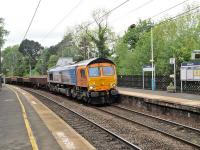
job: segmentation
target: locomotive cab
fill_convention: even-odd
[[[108,91],[116,88],[116,77],[115,66],[113,64],[105,63],[99,63],[97,64],[93,64],[88,66],[88,90],[91,91]]]
[[[113,101],[113,97],[114,99],[117,97],[118,93],[116,89],[117,79],[115,68],[115,65],[110,63],[96,63],[98,64],[93,64],[88,66],[88,93],[89,93],[91,97],[95,98],[96,97],[101,97],[101,100],[97,100],[99,101],[103,101],[100,103],[112,103]]]

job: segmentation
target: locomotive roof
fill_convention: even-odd
[[[85,60],[75,63],[75,65],[80,66],[85,66],[96,63],[109,63],[114,64],[111,60],[104,58],[93,58],[91,59]]]
[[[74,64],[62,66],[56,66],[52,68],[49,69],[48,72],[60,71],[71,68],[72,69],[78,66],[85,66],[96,63],[109,63],[113,64],[115,63],[110,60],[105,58],[93,58],[91,59],[85,60],[78,62]]]

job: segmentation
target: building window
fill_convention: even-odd
[[[200,54],[198,53],[199,54],[195,54],[195,59],[200,59]]]

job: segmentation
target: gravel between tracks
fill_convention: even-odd
[[[196,144],[200,145],[200,133],[192,130],[190,129],[185,128],[181,126],[179,126],[163,121],[153,118],[152,118],[139,114],[115,107],[109,106],[111,107],[107,107],[101,108],[101,109],[118,115],[129,119],[140,123],[166,132],[179,137]]]
[[[33,93],[39,100],[52,110],[58,115],[71,126],[79,133],[95,146],[98,150],[122,150],[120,149],[127,150],[140,150],[134,146],[132,146],[123,141],[118,138],[117,138],[104,130],[103,130],[94,124],[89,121],[86,120],[80,116],[61,106],[56,103],[52,102],[52,101],[47,99],[42,96]]]
[[[78,103],[61,96],[52,94],[44,91],[42,91],[36,90],[39,92],[59,102],[81,114],[91,120],[111,131],[124,138],[134,144],[138,145],[144,150],[187,150],[194,149],[194,148],[190,146],[165,136],[164,135],[154,131],[148,129],[139,125],[131,123],[106,114],[96,110],[95,109]]]
[[[166,113],[165,114],[160,112],[161,111],[155,111],[157,110],[151,111],[147,111],[149,110],[139,107],[135,107],[132,105],[126,102],[125,103],[122,99],[122,103],[116,105],[126,107],[133,110],[145,113],[151,115],[159,117],[165,119],[169,120],[185,125],[195,128],[200,129],[200,119],[199,119],[200,117],[195,119],[194,118],[186,117],[188,118],[184,117],[178,117],[175,115],[170,115]]]

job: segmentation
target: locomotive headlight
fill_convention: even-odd
[[[89,88],[89,90],[93,90],[95,87],[95,85],[90,85]]]
[[[114,82],[111,87],[114,88],[116,88],[116,84]]]

